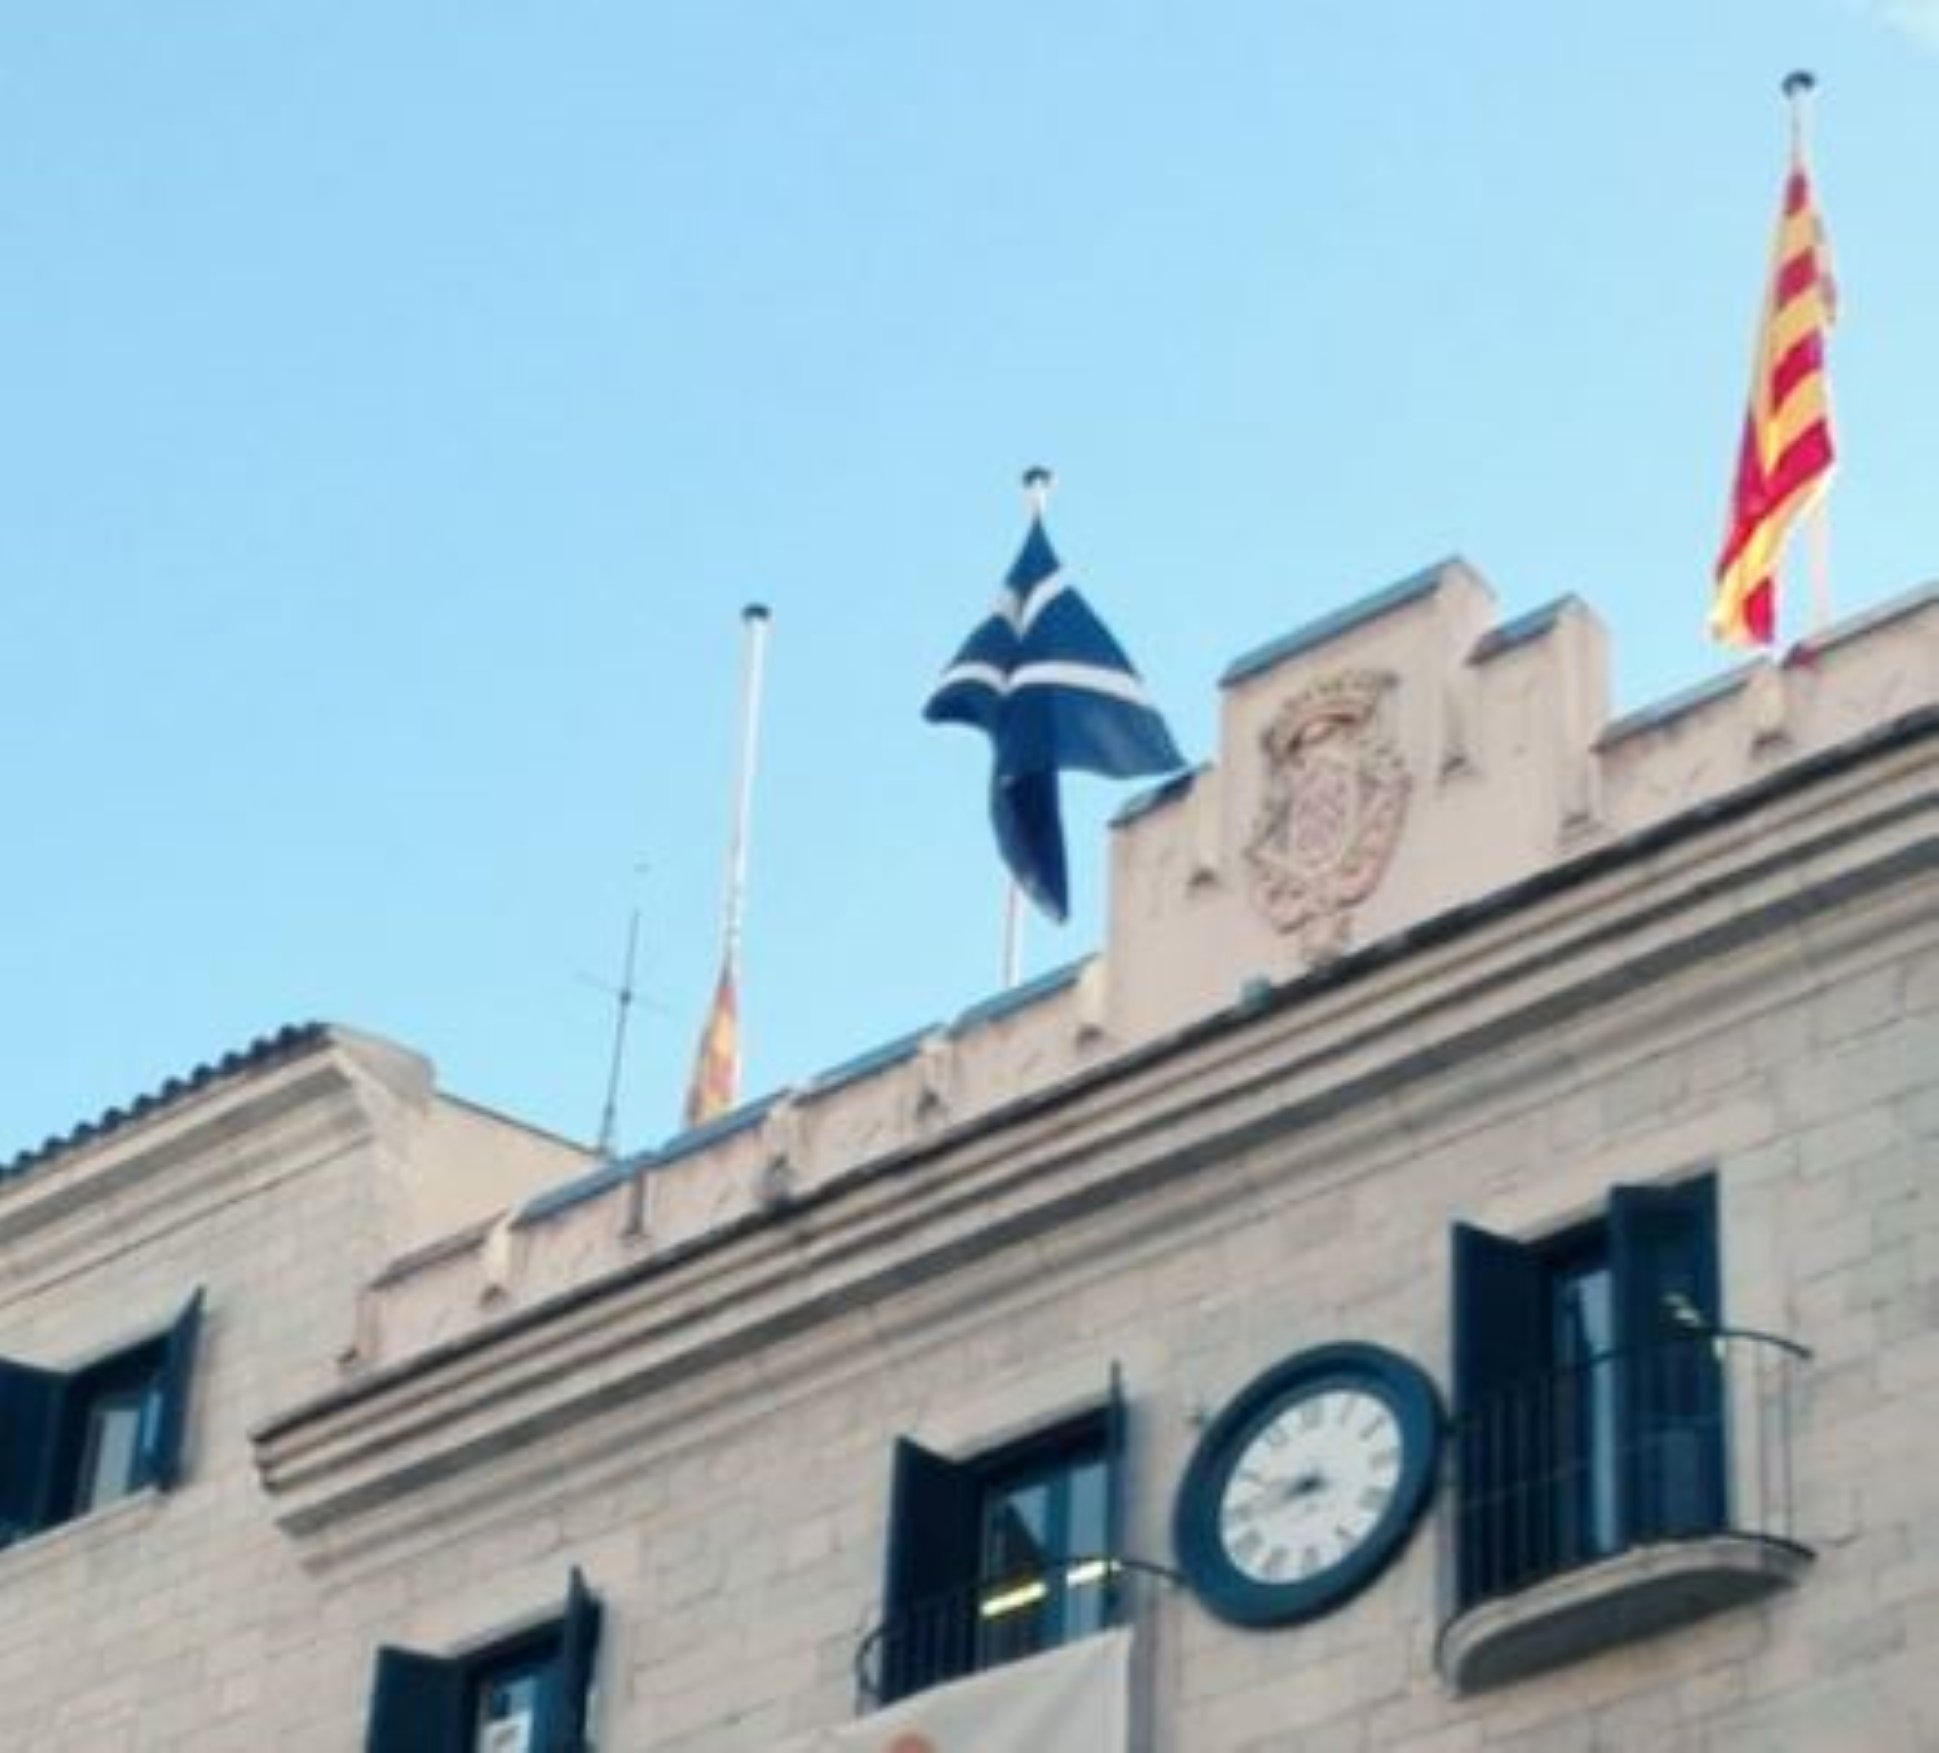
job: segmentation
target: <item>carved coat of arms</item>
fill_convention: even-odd
[[[1304,952],[1315,960],[1339,953],[1349,939],[1349,910],[1371,893],[1389,864],[1405,815],[1411,782],[1380,710],[1396,679],[1383,671],[1347,671],[1323,679],[1282,706],[1261,736],[1265,773],[1262,799],[1244,851],[1253,901],[1281,933],[1301,932]]]

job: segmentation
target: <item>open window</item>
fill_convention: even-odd
[[[1114,1371],[1109,1398],[1098,1410],[965,1460],[944,1458],[905,1438],[896,1443],[877,1695],[885,1703],[962,1675],[1074,1641],[1117,1622],[1119,1606],[1124,1407]]]
[[[1605,1218],[1541,1242],[1524,1244],[1462,1225],[1455,1232],[1455,1364],[1459,1457],[1458,1590],[1462,1606],[1650,1540],[1712,1532],[1725,1524],[1724,1416],[1714,1177],[1669,1186],[1613,1188]]]
[[[378,1651],[364,1753],[583,1753],[601,1618],[600,1605],[575,1566],[569,1576],[565,1602],[557,1618],[457,1655],[435,1655],[387,1646]]]
[[[180,1478],[188,1409],[204,1299],[198,1289],[167,1331],[74,1370],[61,1371],[0,1358],[0,1546],[92,1512],[144,1489],[170,1490]]]
[[[1716,1179],[1707,1176],[1667,1186],[1613,1188],[1603,1217],[1555,1236],[1524,1242],[1461,1226],[1454,1233],[1456,1445],[1455,1614],[1441,1629],[1442,1672],[1464,1691],[1496,1685],[1792,1586],[1812,1555],[1794,1536],[1789,1445],[1803,1347],[1779,1336],[1729,1328],[1721,1320]]]

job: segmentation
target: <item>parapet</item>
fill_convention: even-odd
[[[1489,587],[1465,562],[1452,558],[1236,661],[1224,674],[1217,759],[1132,803],[1114,823],[1106,942],[1100,954],[888,1045],[629,1161],[588,1174],[391,1269],[372,1290],[360,1362],[386,1365],[617,1270],[640,1271],[780,1220],[821,1192],[913,1162],[945,1140],[962,1141],[1117,1057],[1138,1053],[1557,868],[1753,787],[1784,769],[1849,744],[1939,700],[1939,586],[1929,587],[1827,630],[1781,664],[1755,659],[1677,697],[1611,720],[1607,635],[1593,611],[1572,596],[1502,623]]]

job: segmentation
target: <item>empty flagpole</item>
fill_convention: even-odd
[[[1810,633],[1813,637],[1823,634],[1831,619],[1829,497],[1821,482],[1809,510],[1806,532],[1807,560],[1812,608]],[[1780,87],[1789,104],[1792,165],[1808,169],[1812,96],[1817,84],[1816,76],[1808,70],[1797,70],[1787,75]]]
[[[757,761],[766,640],[771,616],[764,604],[751,603],[743,610],[744,640],[741,719],[736,788],[725,901],[723,954],[727,965],[738,972],[747,881],[749,831],[755,770]]]

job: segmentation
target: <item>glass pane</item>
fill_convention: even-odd
[[[535,1658],[487,1670],[478,1678],[473,1753],[535,1753],[538,1746],[538,1724],[553,1666],[550,1658]]]
[[[1052,1582],[1045,1572],[1057,1553],[1054,1542],[1059,1476],[1053,1469],[993,1488],[985,1499],[984,1586],[978,1603],[980,1665],[990,1665],[1024,1656],[1044,1647]]]
[[[1040,1476],[993,1489],[985,1500],[982,1570],[984,1584],[978,1598],[979,1666],[991,1665],[1029,1654],[1042,1646],[1048,1586],[1045,1576],[1053,1502],[1053,1479]]]
[[[1053,1479],[1036,1479],[993,1494],[986,1508],[983,1575],[989,1580],[998,1581],[1041,1571],[1050,1554],[1048,1542],[1052,1501]]]
[[[85,1415],[83,1453],[76,1489],[76,1513],[85,1513],[126,1496],[134,1489],[147,1403],[152,1393],[147,1387],[102,1393],[88,1405]]]
[[[1108,1469],[1101,1455],[1075,1464],[1067,1476],[1067,1536],[1063,1555],[1066,1560],[1063,1641],[1103,1629],[1109,1596],[1108,1543]]]
[[[1105,1555],[1108,1543],[1108,1506],[1107,1469],[1102,1456],[1077,1463],[1068,1474],[1069,1497],[1067,1555],[1085,1558]]]
[[[978,1597],[979,1665],[987,1666],[1045,1649],[1102,1628],[1107,1618],[1109,1576],[1103,1561],[1108,1535],[1108,1467],[1095,1441],[1074,1441],[1053,1451],[1032,1470],[994,1482],[984,1497],[983,1584]]]
[[[1617,1394],[1619,1365],[1613,1355],[1615,1313],[1612,1276],[1607,1265],[1599,1262],[1562,1274],[1556,1281],[1556,1344],[1557,1472],[1560,1549],[1556,1556],[1565,1563],[1612,1552],[1618,1544]]]

